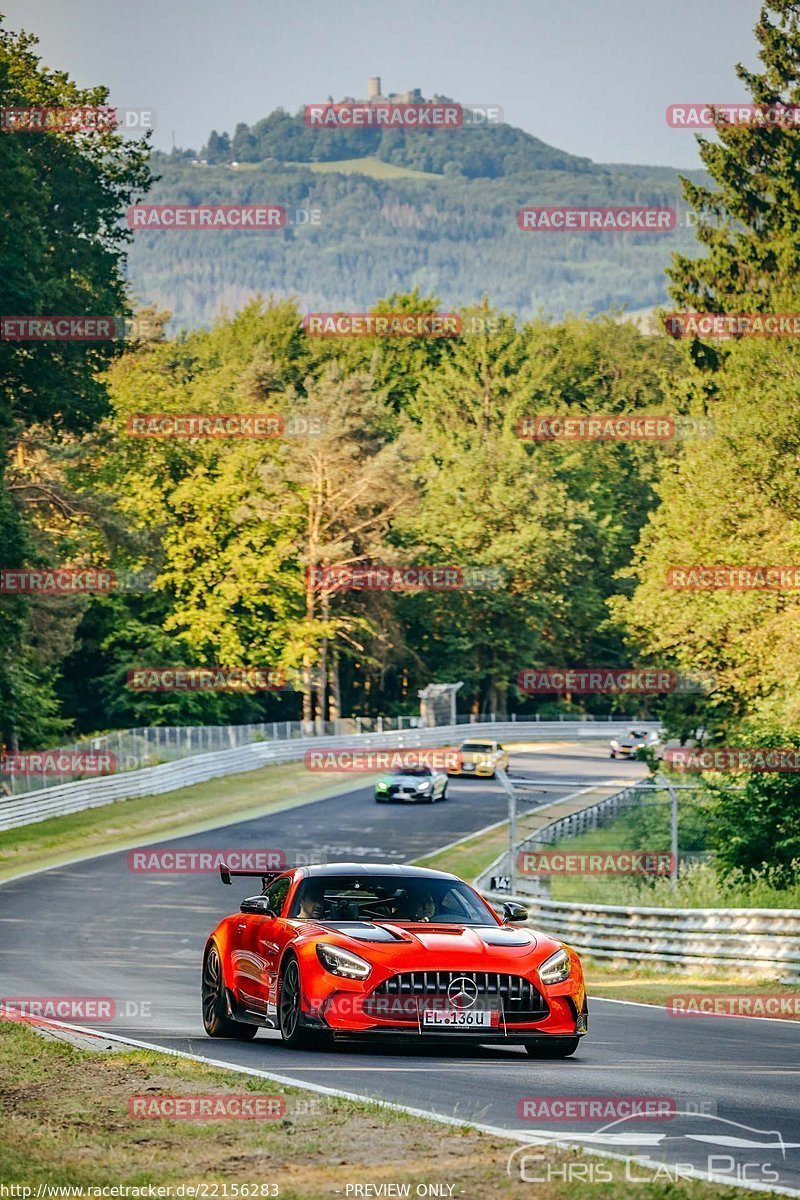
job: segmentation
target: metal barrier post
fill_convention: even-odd
[[[496,777],[508,797],[509,807],[509,870],[510,894],[514,895],[516,891],[516,839],[517,812],[516,793],[504,769],[498,767],[496,771]]]
[[[659,774],[656,778],[661,782],[668,792],[670,800],[671,857],[670,868],[671,883],[673,890],[677,888],[678,876],[678,805],[677,792],[665,775]]]

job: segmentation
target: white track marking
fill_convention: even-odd
[[[198,1062],[219,1069],[263,1079],[286,1086],[361,1103],[367,1102],[381,1108],[457,1128],[468,1128],[496,1137],[526,1145],[547,1145],[566,1150],[576,1150],[575,1144],[544,1136],[536,1137],[525,1131],[511,1130],[466,1119],[451,1116],[301,1080],[191,1053],[162,1047],[158,1045],[69,1024],[42,1020],[36,1024],[69,1030],[81,1034]],[[728,1177],[707,1173],[702,1181],[716,1183],[751,1191],[800,1197],[800,1189],[784,1188],[753,1182],[733,1181]],[[662,1164],[668,1171],[672,1169],[669,1163],[657,1164],[651,1159],[640,1159],[600,1150],[592,1146],[579,1146],[584,1153],[625,1162],[634,1162],[645,1167]]]

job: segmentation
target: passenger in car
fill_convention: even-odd
[[[409,899],[407,919],[411,921],[428,922],[436,915],[436,904],[429,889],[423,889],[412,893]]]

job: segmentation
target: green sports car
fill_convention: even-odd
[[[436,772],[426,766],[404,768],[400,771],[382,776],[375,786],[375,801],[381,803],[395,801],[409,803],[430,803],[447,798],[447,775],[442,772]]]

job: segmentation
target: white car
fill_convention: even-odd
[[[610,758],[638,759],[645,749],[654,749],[659,757],[662,743],[659,733],[655,731],[644,731],[633,728],[620,738],[610,740]]]

